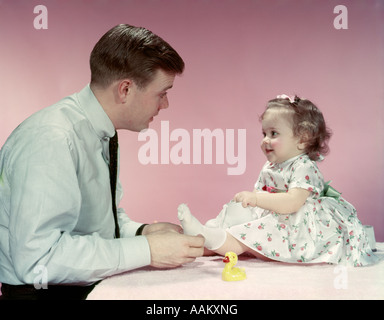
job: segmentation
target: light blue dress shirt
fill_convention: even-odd
[[[87,285],[109,276],[151,264],[150,251],[146,236],[134,236],[141,224],[130,220],[122,208],[117,209],[121,238],[114,240],[114,222],[112,210],[109,177],[109,138],[115,134],[115,128],[88,85],[80,92],[65,98],[55,104],[36,113],[27,119],[13,131],[0,151],[0,282],[16,285],[21,284],[31,284],[46,279],[49,284],[69,284]],[[118,180],[116,198],[117,208],[122,196],[122,186]]]

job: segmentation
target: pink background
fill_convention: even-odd
[[[281,93],[296,94],[312,100],[322,111],[333,133],[330,143],[331,153],[320,166],[325,178],[356,207],[362,222],[374,226],[377,241],[384,241],[384,173],[383,131],[384,127],[384,2],[380,0],[352,0],[346,1],[316,0],[238,0],[129,0],[125,1],[111,0],[68,0],[62,1],[0,0],[0,146],[18,124],[34,112],[82,89],[89,81],[90,75],[88,63],[90,51],[101,35],[116,24],[125,23],[146,27],[164,38],[179,52],[186,62],[186,73],[176,79],[174,87],[169,93],[170,108],[162,112],[150,126],[160,133],[160,121],[169,121],[170,129],[184,128],[192,135],[192,129],[247,129],[247,166],[244,175],[227,175],[227,164],[143,165],[138,161],[138,150],[145,142],[138,142],[138,133],[120,132],[121,160],[121,178],[126,195],[121,205],[132,219],[143,222],[164,221],[176,222],[177,207],[180,202],[188,203],[193,213],[204,222],[218,214],[223,204],[229,201],[237,191],[252,189],[265,158],[260,150],[261,128],[258,118],[268,100]],[[336,30],[332,24],[336,16],[333,12],[335,5],[344,4],[348,10],[348,30]],[[46,5],[48,12],[48,30],[36,30],[33,25],[35,5]]]

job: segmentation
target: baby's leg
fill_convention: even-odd
[[[226,228],[230,227],[251,221],[254,219],[252,214],[252,210],[250,207],[244,208],[240,202],[230,201],[232,202],[229,202],[226,210],[226,214],[224,222],[224,227]]]
[[[181,204],[178,208],[178,217],[184,230],[184,234],[191,235],[203,235],[205,239],[205,247],[211,251],[206,252],[206,255],[208,255],[212,252],[222,255],[229,251],[232,251],[239,255],[246,252],[250,253],[255,256],[262,259],[268,259],[248,247],[228,233],[224,229],[218,228],[210,228],[203,225],[192,215],[189,209],[185,204]]]
[[[249,251],[251,249],[245,245],[241,242],[239,241],[230,234],[226,232],[227,234],[226,239],[222,246],[213,251],[218,254],[221,255],[225,255],[227,251],[231,251],[239,255]]]
[[[232,251],[239,255],[244,253],[248,253],[254,256],[259,259],[266,261],[272,261],[272,260],[264,256],[253,250],[231,235],[231,234],[227,233],[227,236],[225,241],[223,245],[217,249],[212,251],[220,255],[225,255],[227,251]]]
[[[212,228],[220,228],[225,229],[232,226],[248,222],[254,219],[252,213],[252,209],[248,208],[244,208],[240,202],[230,201],[229,203],[224,205],[222,210],[217,217],[206,222],[205,226]]]

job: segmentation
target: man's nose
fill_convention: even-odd
[[[169,107],[169,103],[168,98],[166,95],[165,97],[163,97],[160,103],[160,108],[158,109],[165,109]]]

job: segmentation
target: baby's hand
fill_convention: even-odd
[[[257,204],[256,194],[253,192],[247,191],[243,191],[238,193],[234,196],[234,201],[238,202],[242,202],[242,206],[245,208],[249,206],[255,207]]]

